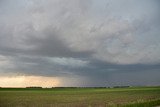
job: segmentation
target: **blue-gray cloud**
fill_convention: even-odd
[[[160,35],[160,24],[159,20],[160,16],[159,11],[159,0],[140,0],[142,1],[128,0],[115,1],[105,0],[100,1],[94,0],[39,0],[1,0],[0,3],[0,71],[1,76],[12,75],[40,75],[45,76],[68,77],[74,76],[87,77],[85,85],[92,86],[115,85],[130,85],[159,85],[160,79],[158,80],[160,67]]]

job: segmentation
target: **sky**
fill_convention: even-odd
[[[76,86],[74,87],[109,86],[125,85],[136,86],[151,86],[160,85],[160,11],[160,0],[0,0],[0,81],[0,87],[22,87],[31,86],[54,87],[62,86],[67,87]]]

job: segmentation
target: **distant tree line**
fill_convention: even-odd
[[[68,88],[72,89],[79,88],[128,88],[132,86],[114,86],[112,87],[51,87],[51,89],[59,89]],[[40,86],[30,86],[25,88],[31,88],[42,89],[42,87]],[[0,87],[0,88],[4,88],[2,87]]]
[[[51,87],[54,88],[58,89],[65,88],[73,88],[71,89],[78,88],[111,88],[109,87]]]
[[[37,86],[39,87],[35,86],[31,86],[29,87],[25,87],[28,88],[43,88],[41,87]]]
[[[115,86],[112,88],[129,88],[131,86]]]
[[[127,88],[131,86],[114,86],[112,87],[50,87],[53,89],[59,89],[68,88],[72,89],[81,88],[96,88],[94,89],[99,88]],[[31,86],[29,87],[25,87],[28,88],[37,88],[35,89],[40,88],[41,89],[43,87],[35,86]]]

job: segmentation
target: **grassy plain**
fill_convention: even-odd
[[[154,107],[158,105],[160,105],[160,87],[131,87],[129,88],[63,88],[43,89],[35,89],[15,88],[0,88],[0,107]]]

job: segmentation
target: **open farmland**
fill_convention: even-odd
[[[36,89],[29,88],[31,89],[23,88],[0,88],[0,107],[114,107],[118,106],[119,107],[123,106],[128,107],[150,107],[160,105],[160,87],[132,87],[130,88],[66,88],[38,89],[34,88]]]

